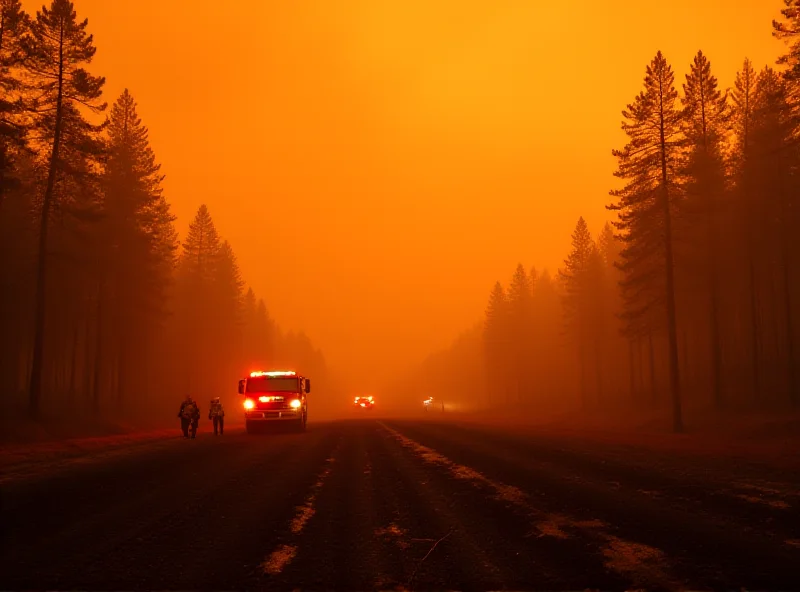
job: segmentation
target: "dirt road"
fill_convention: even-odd
[[[195,440],[167,440],[93,462],[71,463],[66,469],[8,477],[2,486],[3,549],[0,564],[2,589],[440,589],[574,589],[797,588],[800,584],[800,475],[753,464],[660,455],[507,430],[438,423],[366,420],[310,425],[307,433],[249,436],[234,430],[219,438],[204,432]]]

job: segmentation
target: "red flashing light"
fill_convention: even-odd
[[[261,371],[255,371],[250,373],[250,378],[262,377],[266,376],[267,377],[292,376],[296,376],[296,373],[293,371],[267,371],[269,372]]]

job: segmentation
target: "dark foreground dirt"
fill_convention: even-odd
[[[2,554],[0,558],[0,589],[571,589],[797,589],[800,585],[800,475],[764,465],[604,446],[527,432],[432,422],[358,420],[309,426],[307,433],[248,436],[232,429],[221,438],[202,432],[197,440],[169,439],[121,453],[58,467],[7,474],[2,485]]]

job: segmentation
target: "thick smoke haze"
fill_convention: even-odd
[[[482,317],[491,285],[517,261],[554,270],[561,265],[576,218],[583,214],[595,234],[609,216],[604,210],[613,166],[609,148],[622,144],[619,110],[639,91],[643,65],[661,48],[681,77],[699,47],[709,55],[723,86],[730,86],[745,52],[758,67],[774,61],[782,45],[769,37],[769,24],[780,6],[774,2],[672,2],[669,11],[645,7],[639,2],[364,2],[239,2],[222,11],[217,2],[81,0],[78,15],[88,18],[99,50],[91,68],[107,77],[106,96],[115,97],[127,86],[134,95],[167,179],[163,183],[182,237],[201,202],[207,204],[221,234],[232,243],[245,278],[282,326],[305,331],[323,351],[331,366],[358,385],[374,389],[450,341]],[[41,2],[23,2],[34,13]]]
[[[205,400],[219,395],[239,409],[235,381],[253,369],[288,367],[312,378],[319,417],[346,413],[353,395],[377,394],[381,411],[420,413],[422,398],[435,395],[438,411],[475,410],[497,400],[526,408],[525,417],[577,409],[673,411],[678,432],[682,395],[688,408],[767,407],[796,403],[800,382],[795,372],[796,260],[797,99],[793,29],[781,29],[781,3],[673,2],[669,10],[642,8],[638,2],[593,3],[467,2],[243,2],[224,12],[215,4],[52,0],[50,5],[1,0],[0,99],[0,388],[14,409],[28,408],[34,416],[84,413],[95,417],[129,412],[159,417],[187,392]]]

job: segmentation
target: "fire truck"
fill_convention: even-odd
[[[238,393],[244,396],[243,406],[247,433],[252,433],[259,428],[264,428],[275,422],[290,423],[300,432],[306,429],[308,412],[307,395],[310,391],[310,380],[291,371],[257,371],[238,381]]]

